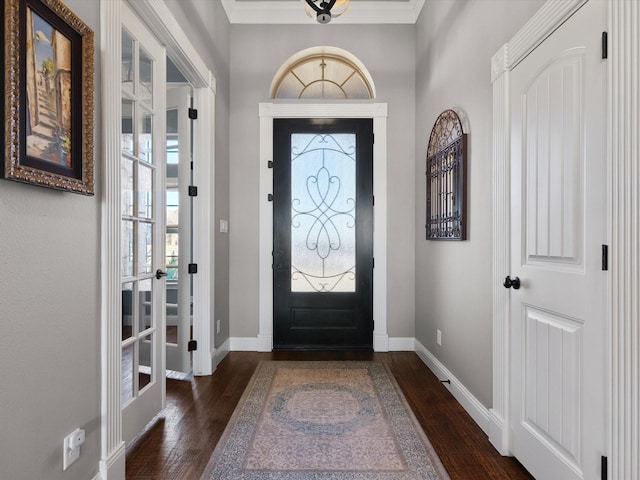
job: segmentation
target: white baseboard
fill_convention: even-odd
[[[434,374],[442,380],[446,379],[450,380],[451,384],[444,384],[451,392],[456,399],[473,419],[488,436],[489,432],[489,424],[490,412],[444,365],[428,350],[417,340],[415,340],[415,351],[418,355]]]
[[[125,467],[126,451],[125,444],[123,441],[115,451],[114,450],[108,458],[99,461],[99,474],[97,478],[101,480],[125,480]]]
[[[389,345],[388,351],[415,351],[415,339],[412,337],[389,337]]]
[[[229,339],[230,343],[230,351],[249,351],[258,352],[258,337],[232,337]]]

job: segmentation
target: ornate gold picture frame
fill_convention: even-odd
[[[5,101],[4,157],[0,173],[3,178],[89,195],[94,194],[94,32],[60,0],[4,0],[4,79]]]

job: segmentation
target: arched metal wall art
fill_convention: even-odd
[[[426,177],[427,191],[426,222],[426,240],[466,240],[466,176],[467,150],[466,145],[467,135],[463,133],[462,126],[459,116],[452,110],[446,110],[440,114],[433,127],[429,141],[427,152]]]

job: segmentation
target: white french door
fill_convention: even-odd
[[[191,86],[180,86],[167,89],[167,116],[166,155],[167,167],[166,171],[167,183],[166,270],[167,274],[166,289],[167,293],[166,314],[167,325],[166,330],[166,369],[189,374],[192,368],[191,354],[188,350],[188,343],[192,336],[192,284],[188,266],[192,261],[192,210],[191,205],[192,199],[189,195],[189,188],[191,184],[192,140],[191,120],[188,115],[191,102]]]
[[[164,324],[165,283],[164,260],[165,210],[164,202],[165,166],[164,133],[165,129],[165,51],[127,5],[122,3],[122,91],[121,178],[121,242],[122,332],[121,347],[122,361],[121,394],[123,439],[127,444],[164,406],[165,384],[163,347],[165,339]]]
[[[511,82],[511,268],[504,287],[511,288],[511,402],[512,452],[538,480],[594,480],[600,477],[600,461],[606,450],[606,368],[607,364],[606,307],[606,272],[602,271],[601,245],[606,243],[606,62],[601,59],[601,32],[606,29],[606,1],[592,0],[587,3],[512,70]]]

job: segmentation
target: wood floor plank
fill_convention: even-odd
[[[387,363],[417,418],[442,461],[452,480],[529,480],[533,479],[515,459],[500,456],[490,443],[484,433],[414,352],[373,353],[365,352],[279,352],[266,353],[246,352],[231,352],[222,361],[213,376],[197,377],[190,381],[167,379],[167,407],[155,421],[126,450],[126,478],[132,480],[182,480],[199,479],[258,363],[263,360],[373,360]]]

